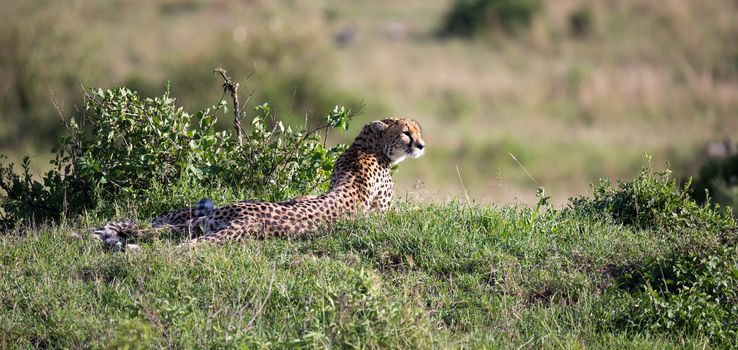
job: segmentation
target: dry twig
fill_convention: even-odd
[[[227,91],[230,92],[231,97],[233,101],[234,125],[237,135],[239,146],[243,147],[243,129],[241,125],[241,109],[239,108],[238,91],[239,85],[237,82],[233,82],[231,78],[227,75],[227,71],[222,68],[217,68],[213,70],[222,77],[224,81],[223,85],[224,93]]]

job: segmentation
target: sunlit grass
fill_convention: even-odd
[[[8,233],[0,239],[0,345],[4,348],[47,347],[238,347],[360,347],[367,348],[520,347],[550,348],[569,347],[604,348],[701,347],[711,343],[706,339],[685,334],[653,334],[618,328],[619,304],[628,300],[628,293],[618,287],[624,271],[635,271],[657,258],[673,254],[685,243],[676,235],[634,228],[602,218],[579,216],[542,207],[540,213],[523,206],[485,207],[454,202],[442,205],[422,205],[405,202],[384,216],[371,216],[345,223],[303,239],[272,239],[219,246],[203,246],[193,250],[176,250],[174,240],[164,237],[145,239],[141,250],[123,254],[106,251],[99,241],[88,236],[90,229],[106,219],[94,215],[65,224]]]

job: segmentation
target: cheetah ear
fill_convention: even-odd
[[[370,125],[373,130],[379,132],[381,132],[387,129],[388,127],[388,125],[381,121],[377,120],[372,122],[371,121]]]

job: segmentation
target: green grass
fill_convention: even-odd
[[[636,293],[623,286],[623,275],[645,271],[654,260],[679,253],[690,235],[668,231],[643,230],[607,219],[583,216],[569,210],[547,210],[534,216],[534,209],[521,206],[490,207],[452,203],[441,205],[402,203],[384,217],[375,216],[343,223],[306,239],[274,239],[221,246],[204,246],[192,251],[177,251],[171,238],[157,237],[144,241],[141,251],[123,254],[107,252],[98,240],[88,237],[91,227],[104,220],[92,215],[74,222],[8,232],[0,240],[0,348],[152,347],[200,348],[205,347],[291,347],[428,348],[432,347],[549,348],[666,348],[715,346],[710,337],[696,332],[643,331],[620,323]]]

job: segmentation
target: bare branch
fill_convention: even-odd
[[[239,84],[237,82],[233,82],[231,78],[227,75],[227,71],[222,68],[217,68],[213,71],[217,73],[224,79],[223,87],[225,91],[230,92],[231,97],[233,101],[234,125],[237,135],[239,146],[243,147],[243,130],[241,124],[241,109],[239,108],[238,91]]]

